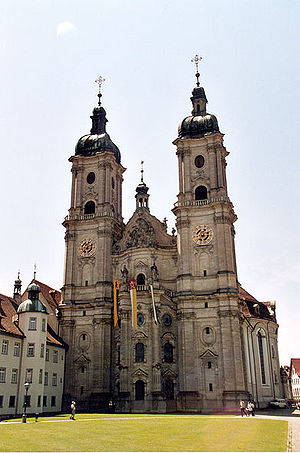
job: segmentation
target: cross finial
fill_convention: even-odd
[[[143,167],[144,161],[141,161],[141,181],[143,184],[143,175],[144,171]]]
[[[200,75],[199,70],[199,63],[202,59],[202,57],[197,54],[191,59],[191,62],[195,63],[196,69],[196,75],[195,73],[197,80],[197,87],[201,86],[200,85],[199,79]]]
[[[36,272],[37,266],[35,262],[34,267],[34,281],[36,278]]]
[[[98,85],[99,89],[98,96],[99,99],[98,104],[100,107],[101,103],[101,96],[102,96],[101,92],[101,88],[102,84],[105,80],[105,78],[104,78],[100,75],[95,81]]]

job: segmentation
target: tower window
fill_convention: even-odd
[[[212,367],[212,363],[210,360],[207,364],[208,369],[211,369]]]
[[[137,343],[135,346],[135,361],[138,362],[144,362],[144,344],[142,343]]]
[[[198,157],[197,155],[194,162],[196,167],[199,168],[203,167],[204,163],[204,157],[202,155],[198,155]]]
[[[80,388],[80,393],[82,396],[84,389],[84,388],[82,385]]]
[[[172,363],[173,361],[173,345],[171,343],[167,342],[164,346],[164,361],[168,363]]]
[[[137,316],[137,322],[138,326],[142,326],[144,323],[144,315],[142,313],[138,313]]]
[[[206,334],[210,334],[210,328],[208,327],[206,327],[205,332]]]
[[[83,310],[83,316],[86,316],[86,312],[87,311]]]
[[[203,275],[204,277],[207,276],[207,270],[203,270]]]
[[[139,380],[135,383],[135,399],[138,400],[144,400],[145,392],[145,385],[143,381]]]
[[[142,274],[138,274],[137,279],[137,285],[145,285],[145,275],[141,273]]]
[[[84,214],[91,214],[95,213],[95,203],[92,201],[88,201],[85,205],[84,210]]]
[[[115,187],[115,181],[113,177],[112,178],[112,189],[116,188]]]
[[[211,383],[209,383],[209,391],[211,391],[212,393],[213,389],[213,384]]]
[[[87,176],[87,183],[90,184],[94,183],[95,179],[95,174],[94,172],[90,172]]]
[[[208,302],[205,302],[204,304],[204,308],[208,308]]]
[[[88,286],[88,280],[85,281],[85,286]]]
[[[198,186],[195,191],[195,200],[203,200],[207,199],[207,188],[204,186]]]

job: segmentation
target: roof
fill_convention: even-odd
[[[300,376],[300,358],[291,358],[291,363],[290,370],[291,370],[293,366],[295,370],[295,371],[298,376]]]
[[[239,291],[242,298],[244,299],[245,303],[244,307],[242,309],[244,315],[248,318],[255,317],[253,318],[267,319],[276,322],[275,309],[274,302],[260,302],[244,289],[241,286]]]
[[[40,286],[41,293],[48,303],[55,314],[56,307],[57,309],[61,301],[61,292],[37,280],[34,281]],[[23,293],[22,300],[26,299],[25,298],[24,296],[27,291],[27,290]]]
[[[18,318],[17,311],[19,306],[14,299],[4,295],[0,294],[0,332],[7,334],[16,335],[20,337],[24,337],[23,331],[17,326],[16,322]],[[51,306],[54,307],[54,312],[56,307],[58,307],[61,297],[61,293],[44,284],[40,282],[35,282],[41,287],[41,291]],[[63,347],[67,347],[66,343],[60,338],[48,324],[47,327],[47,343],[52,344]],[[55,291],[56,292],[51,295],[51,291]]]
[[[24,337],[23,333],[13,321],[13,318],[16,317],[16,312],[18,308],[18,304],[11,298],[7,296],[0,294],[0,332],[19,336]]]

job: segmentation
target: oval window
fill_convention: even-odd
[[[196,156],[195,161],[195,165],[198,169],[199,168],[203,167],[204,163],[204,157],[202,155],[197,155],[199,156]]]
[[[95,179],[95,174],[94,172],[90,172],[87,176],[87,180],[88,184],[90,184],[94,183]]]
[[[165,326],[171,326],[172,322],[172,319],[170,315],[168,314],[164,314],[163,317],[163,322]]]
[[[137,316],[137,322],[138,326],[142,326],[144,323],[144,315],[142,313],[138,313]]]

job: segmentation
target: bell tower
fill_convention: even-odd
[[[114,144],[106,130],[106,113],[101,104],[101,86],[104,79],[100,76],[96,81],[99,85],[98,106],[94,108],[92,116],[92,126],[90,134],[82,136],[76,145],[75,154],[68,159],[72,164],[71,206],[63,224],[66,229],[65,238],[65,265],[61,329],[61,333],[70,348],[67,355],[65,397],[67,403],[71,398],[81,402],[81,407],[98,409],[105,406],[109,400],[111,387],[110,380],[111,317],[112,301],[112,270],[111,253],[113,243],[121,237],[123,229],[122,206],[122,185],[124,168],[121,164],[121,156],[118,147]]]
[[[235,405],[240,396],[244,395],[245,387],[240,326],[240,309],[234,241],[234,223],[237,218],[227,192],[226,171],[226,158],[229,154],[223,144],[223,135],[219,129],[217,118],[207,112],[207,100],[204,88],[200,86],[198,67],[201,57],[197,56],[192,60],[196,65],[196,86],[192,92],[192,114],[180,122],[177,139],[173,142],[177,149],[179,177],[179,189],[178,200],[173,210],[176,217],[178,257],[177,292],[179,360],[183,367],[179,367],[179,385],[182,410],[194,406],[194,410],[217,407],[221,402],[224,407]]]

